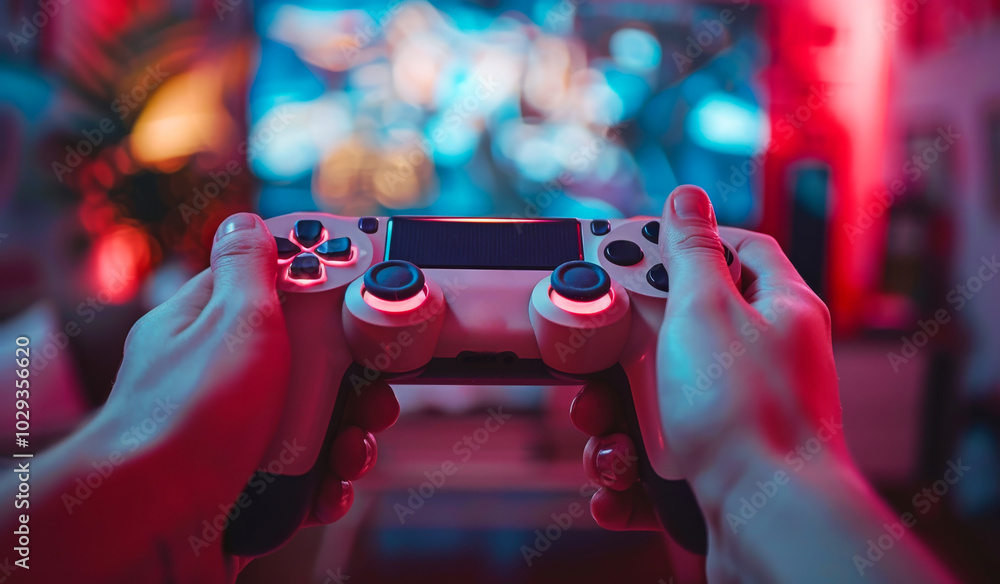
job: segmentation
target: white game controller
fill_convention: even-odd
[[[324,469],[324,456],[342,416],[346,401],[379,378],[396,385],[416,384],[563,385],[599,380],[617,388],[625,406],[629,430],[639,452],[641,479],[655,502],[660,522],[680,545],[704,554],[707,546],[704,522],[692,493],[673,463],[656,399],[656,343],[670,289],[658,246],[660,223],[650,217],[614,220],[545,219],[523,220],[433,217],[342,217],[319,213],[295,213],[265,221],[277,241],[279,261],[278,289],[288,294],[283,307],[292,347],[293,360],[288,399],[275,437],[258,470],[271,485],[261,493],[245,491],[252,501],[226,531],[226,548],[241,555],[257,555],[278,548],[298,528],[309,509]],[[268,462],[278,459],[285,444],[296,442],[307,449],[276,475],[268,475]],[[734,282],[740,283],[740,263],[730,245],[722,247]]]

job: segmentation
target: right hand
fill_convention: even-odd
[[[737,229],[718,228],[709,198],[699,187],[681,186],[672,193],[664,209],[660,238],[662,255],[671,279],[671,292],[658,342],[658,393],[664,434],[675,460],[702,505],[724,496],[724,490],[760,464],[781,468],[790,461],[833,470],[852,469],[842,431],[837,377],[832,350],[829,310],[800,277],[772,237]],[[612,462],[635,451],[630,438],[619,431],[624,424],[620,416],[607,413],[621,410],[613,391],[595,384],[585,387],[573,403],[572,416],[578,428],[591,435],[583,457],[589,476],[603,486],[592,499],[592,512],[598,524],[611,529],[655,529],[659,526],[633,467],[616,474]],[[720,233],[735,249],[742,264],[742,292],[733,283],[721,248]],[[822,449],[806,461],[794,453],[811,439],[822,439]]]

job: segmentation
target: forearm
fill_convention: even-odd
[[[184,538],[165,538],[162,534],[174,532],[165,522],[185,522],[184,517],[168,513],[173,501],[156,500],[154,493],[164,493],[151,482],[165,478],[157,454],[153,449],[128,450],[120,445],[121,432],[106,419],[96,418],[63,443],[31,460],[29,507],[22,509],[5,506],[0,519],[4,533],[12,534],[20,523],[20,514],[29,514],[30,544],[30,573],[32,581],[57,581],[71,578],[77,582],[162,581],[170,573],[178,574],[178,558],[185,558]],[[17,488],[16,476],[4,476],[0,481],[0,497],[12,501]]]
[[[709,521],[713,547],[720,555],[716,559],[722,572],[741,582],[879,582],[942,583],[955,581],[911,531],[905,518],[889,509],[849,464],[830,460],[818,460],[798,469],[784,464],[763,461],[746,464],[737,476],[704,477],[694,484]],[[877,551],[869,552],[870,540],[876,542]]]

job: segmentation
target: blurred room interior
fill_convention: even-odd
[[[708,190],[721,223],[774,235],[808,282],[831,307],[846,432],[855,459],[883,495],[900,510],[957,459],[974,469],[928,510],[915,529],[966,582],[996,582],[1000,567],[1000,283],[981,276],[1000,245],[1000,0],[731,0],[714,2],[619,0],[314,1],[248,0],[13,0],[0,13],[0,135],[0,330],[34,335],[39,354],[33,379],[35,427],[50,445],[67,434],[107,398],[131,323],[207,265],[213,233],[228,214],[249,209],[266,217],[310,209],[357,216],[388,214],[608,218],[658,214],[673,187],[691,182]],[[586,504],[580,456],[587,437],[573,428],[567,412],[577,388],[408,387],[397,392],[403,417],[380,438],[379,465],[358,487],[355,506],[341,523],[305,530],[276,555],[253,562],[239,582],[331,582],[338,572],[357,582],[701,582],[702,566],[659,533],[606,533],[584,514],[529,565],[522,551],[573,503]],[[406,517],[396,512],[447,458],[461,463],[459,472]],[[499,406],[517,415],[466,457],[453,448]]]

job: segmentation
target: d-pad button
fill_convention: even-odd
[[[331,239],[324,242],[315,249],[315,253],[324,259],[336,261],[346,261],[350,259],[351,253],[351,240],[347,237],[342,237]]]
[[[317,220],[304,220],[296,221],[294,228],[294,235],[299,244],[305,247],[311,247],[320,241],[322,235],[323,227],[322,223]]]
[[[322,274],[321,264],[318,257],[310,253],[302,253],[294,258],[289,268],[289,274],[293,279],[308,280],[312,280],[319,279]]]
[[[279,237],[275,237],[277,249],[277,254],[279,259],[286,260],[294,257],[301,252],[300,247],[288,239]]]

